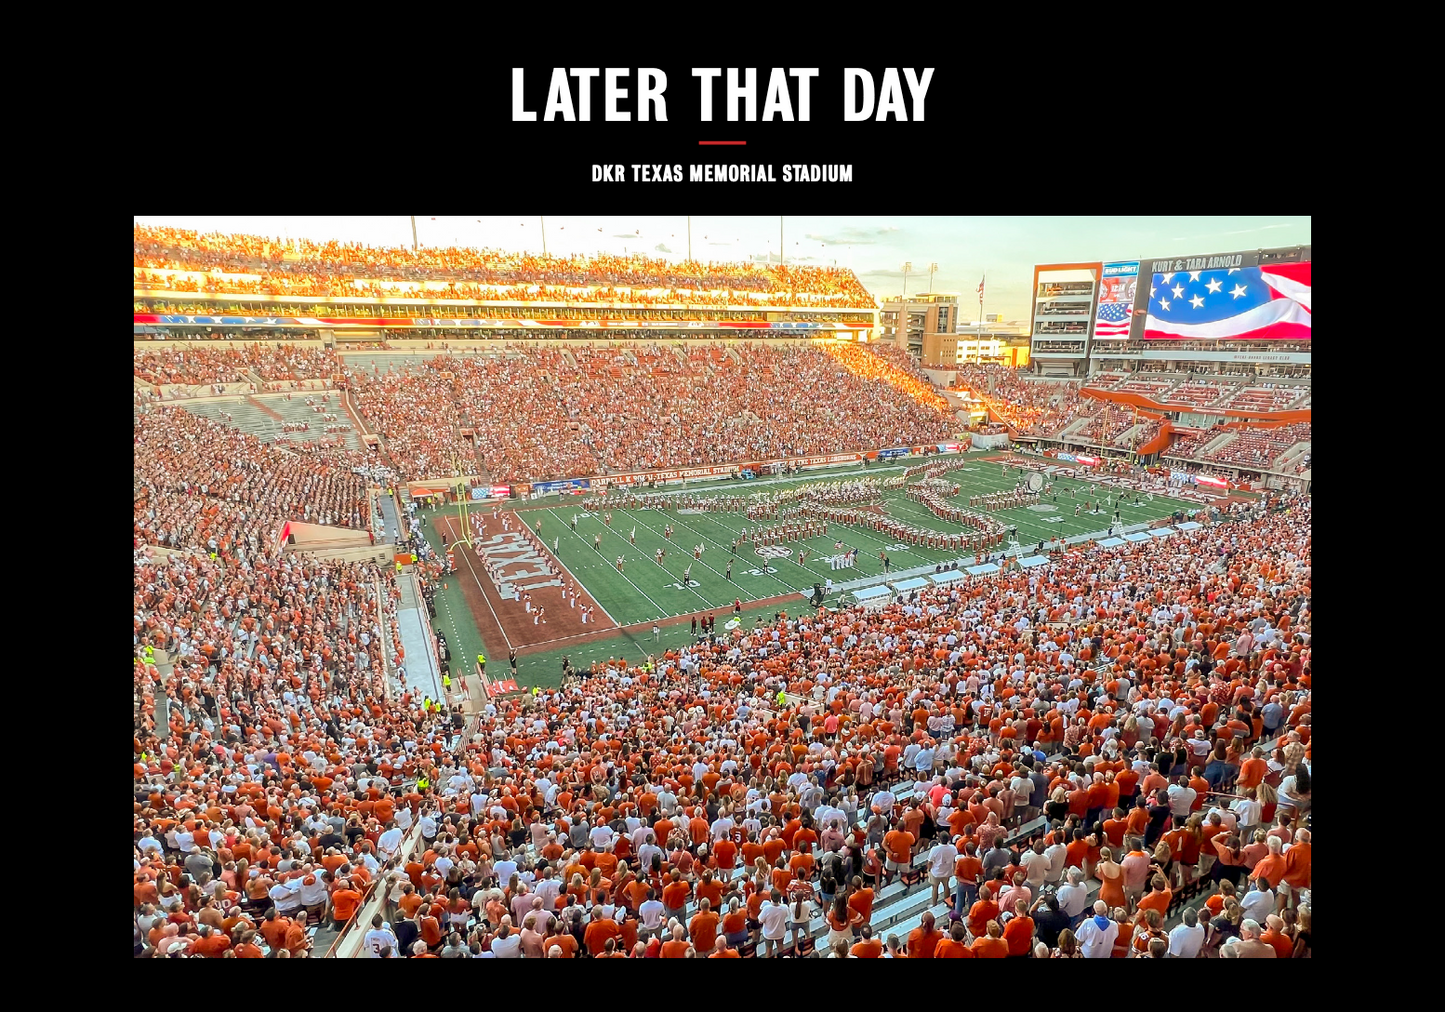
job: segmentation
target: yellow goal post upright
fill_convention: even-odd
[[[454,468],[458,475],[456,482],[458,533],[453,544],[464,544],[470,548],[474,546],[471,532],[469,511],[470,493],[460,461],[454,459]]]

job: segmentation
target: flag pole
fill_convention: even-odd
[[[976,335],[975,347],[976,361],[981,365],[981,352],[982,334],[983,310],[986,281],[986,270],[981,279],[979,290],[979,305],[978,332]]]

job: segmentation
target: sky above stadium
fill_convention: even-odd
[[[912,262],[906,290],[913,293],[929,290],[929,263],[939,264],[931,285],[935,292],[961,292],[965,319],[976,319],[978,282],[987,272],[984,313],[999,313],[1006,321],[1028,321],[1033,264],[1208,254],[1311,243],[1310,216],[846,216],[753,217],[692,216],[691,255],[698,260],[778,259],[781,240],[788,261],[851,267],[874,296],[895,298],[904,288],[903,262]],[[684,216],[549,216],[481,217],[416,215],[417,239],[426,246],[458,245],[541,252],[544,226],[547,252],[556,255],[638,252],[675,259],[687,257],[690,220]],[[233,233],[398,246],[412,244],[410,216],[134,216],[137,223]]]

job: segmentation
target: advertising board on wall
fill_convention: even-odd
[[[532,484],[531,489],[534,494],[545,494],[553,492],[565,492],[585,490],[590,487],[590,480],[583,478],[565,480],[538,482]]]
[[[1136,299],[1139,265],[1138,261],[1103,264],[1101,272],[1097,305],[1094,317],[1093,339],[1098,340],[1126,340],[1129,336],[1133,310]]]

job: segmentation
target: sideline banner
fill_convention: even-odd
[[[534,495],[574,490],[585,490],[590,488],[590,480],[585,478],[579,478],[556,481],[537,482],[532,484],[531,490]]]
[[[628,485],[652,482],[669,482],[728,476],[742,469],[759,467],[759,461],[731,464],[592,477],[590,481],[602,485]],[[857,462],[864,456],[860,453],[840,453],[832,454],[769,460],[760,463],[763,469],[780,465],[803,468],[824,467]],[[558,483],[539,483],[535,488]],[[904,447],[901,452],[905,454],[910,451]]]

